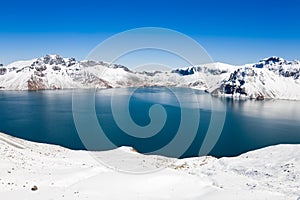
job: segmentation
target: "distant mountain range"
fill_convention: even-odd
[[[223,96],[235,98],[246,98],[262,100],[267,98],[276,99],[289,99],[300,100],[300,61],[287,61],[278,57],[270,57],[253,64],[248,64],[241,66],[237,66],[221,63],[211,63],[197,66],[181,68],[168,71],[147,71],[141,72],[133,71],[124,66],[115,64],[110,65],[106,62],[85,60],[83,61],[77,61],[73,58],[64,58],[59,55],[47,55],[40,58],[24,61],[20,61],[14,62],[6,66],[0,65],[0,90],[35,90],[58,89],[81,88],[101,88],[157,86],[176,87],[186,87],[204,90],[216,96]]]

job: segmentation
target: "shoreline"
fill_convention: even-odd
[[[0,92],[4,91],[5,92],[29,92],[50,91],[63,91],[78,90],[76,91],[82,90],[86,91],[91,90],[95,90],[95,91],[99,90],[112,89],[117,89],[136,88],[179,88],[196,90],[201,91],[210,95],[213,97],[223,99],[230,99],[240,101],[260,101],[279,100],[296,101],[300,101],[300,98],[287,98],[283,97],[281,98],[279,97],[275,98],[265,97],[261,99],[253,98],[243,95],[217,94],[213,94],[213,92],[209,92],[207,89],[203,88],[190,87],[172,86],[163,86],[155,85],[153,86],[137,86],[127,87],[129,86],[121,87],[114,87],[104,88],[106,87],[100,88],[91,87],[73,88],[58,88],[38,89],[34,90],[24,89],[8,89],[0,88]]]

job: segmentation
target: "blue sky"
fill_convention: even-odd
[[[300,58],[300,11],[300,1],[294,0],[280,1],[276,0],[270,1],[255,0],[235,1],[231,0],[223,1],[209,0],[205,1],[197,0],[166,1],[162,0],[143,0],[121,1],[110,0],[104,1],[65,1],[51,0],[39,1],[29,0],[25,1],[5,0],[1,1],[0,18],[0,62],[6,64],[14,60],[27,59],[42,56],[48,53],[58,53],[65,57],[73,56],[81,60],[100,42],[115,34],[129,29],[141,27],[162,27],[172,29],[184,33],[197,41],[205,48],[215,61],[237,64],[255,62],[265,57],[276,55],[292,60]]]

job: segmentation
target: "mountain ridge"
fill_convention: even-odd
[[[300,100],[300,86],[299,82],[300,70],[300,61],[287,61],[282,58],[274,56],[263,59],[256,63],[235,66],[219,62],[181,68],[173,69],[169,71],[135,71],[130,69],[125,66],[117,64],[111,64],[101,61],[86,60],[78,61],[74,58],[64,58],[57,54],[55,54],[25,61],[17,61],[5,66],[0,66],[0,90],[34,90],[57,89],[84,88],[104,88],[127,87],[163,86],[170,87],[187,87],[196,89],[205,90],[214,95],[241,99],[289,99]]]

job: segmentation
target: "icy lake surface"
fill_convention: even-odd
[[[283,143],[300,144],[300,101],[268,100],[263,101],[237,100],[215,98],[204,92],[185,88],[173,88],[173,89],[154,87],[152,88],[138,88],[132,93],[131,89],[106,89],[94,91],[90,90],[77,90],[75,94],[88,95],[94,92],[95,111],[99,123],[109,140],[117,146],[132,146],[141,152],[148,153],[167,145],[176,135],[181,119],[180,100],[175,96],[174,91],[184,97],[185,104],[192,111],[198,110],[200,114],[200,120],[196,122],[199,126],[197,134],[188,150],[184,153],[183,157],[197,156],[204,137],[211,122],[211,117],[213,101],[220,103],[225,107],[225,121],[220,138],[210,154],[217,157],[226,156],[235,156],[247,151],[275,144]],[[74,90],[57,90],[55,91],[39,91],[35,92],[21,91],[0,91],[0,131],[18,137],[34,141],[55,144],[74,149],[86,149],[80,139],[73,119],[72,100]],[[151,121],[149,117],[149,110],[153,104],[161,104],[165,110],[167,117],[164,126],[157,134],[148,138],[136,137],[126,134],[117,124],[113,116],[111,103],[112,95],[120,102],[130,96],[127,108],[131,118],[137,126],[147,126]],[[103,150],[99,143],[98,150]],[[196,95],[197,98],[189,98]]]

